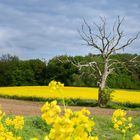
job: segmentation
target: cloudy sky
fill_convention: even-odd
[[[70,55],[84,55],[90,52],[97,53],[97,51],[86,46],[81,45],[83,42],[80,37],[77,31],[81,26],[83,18],[87,20],[89,24],[94,22],[99,23],[99,16],[106,17],[109,27],[110,27],[118,15],[126,18],[123,24],[123,28],[128,37],[136,34],[140,29],[140,0],[0,0],[0,55],[10,53],[10,54],[20,56],[18,57],[22,59],[41,58],[49,59],[57,55],[65,54]],[[127,49],[125,49],[125,52],[137,53],[140,54],[140,37]]]

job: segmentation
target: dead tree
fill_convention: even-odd
[[[100,25],[95,23],[91,27],[84,19],[84,22],[80,30],[79,29],[79,33],[82,39],[85,43],[84,45],[90,46],[95,49],[97,49],[99,54],[102,59],[102,68],[98,66],[100,65],[98,62],[94,61],[84,64],[77,63],[79,64],[74,63],[72,63],[80,69],[83,67],[90,67],[96,71],[96,76],[98,80],[97,82],[99,83],[98,85],[99,89],[98,96],[98,102],[99,106],[105,106],[104,97],[103,99],[104,93],[104,89],[106,86],[106,82],[108,77],[113,71],[118,64],[123,63],[116,60],[111,59],[111,55],[117,52],[118,51],[123,49],[129,46],[132,42],[138,38],[138,32],[135,37],[125,39],[124,33],[121,28],[122,23],[124,19],[125,18],[120,19],[120,17],[118,17],[113,26],[110,32],[108,32],[106,19],[105,18],[101,18],[101,23]],[[129,62],[132,62],[136,59],[134,58]]]

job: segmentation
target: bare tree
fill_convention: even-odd
[[[76,63],[72,62],[74,65],[80,69],[83,67],[89,67],[95,71],[97,72],[95,73],[94,73],[98,81],[99,90],[98,97],[98,102],[99,106],[105,106],[106,103],[105,102],[103,97],[104,95],[104,89],[106,86],[106,82],[108,77],[113,71],[117,65],[122,63],[124,63],[117,60],[112,59],[111,56],[113,54],[120,50],[121,50],[129,46],[132,42],[138,38],[139,33],[135,34],[137,35],[131,38],[126,38],[122,29],[121,28],[122,23],[124,19],[125,18],[120,19],[120,17],[118,17],[113,26],[110,32],[108,32],[106,19],[105,18],[101,18],[101,23],[100,25],[95,23],[91,27],[84,19],[84,22],[80,30],[79,29],[79,33],[81,37],[85,42],[84,46],[85,45],[90,46],[95,49],[97,49],[102,59],[102,64],[98,64],[100,63],[96,61],[92,61],[85,64]],[[129,61],[130,62],[132,62],[136,60],[136,58],[134,58]],[[102,69],[100,66],[98,65],[102,65]]]

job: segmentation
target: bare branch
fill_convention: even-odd
[[[79,69],[80,70],[84,67],[89,67],[93,70],[95,70],[98,74],[99,78],[102,74],[101,71],[97,63],[98,62],[92,61],[93,62],[89,62],[85,64],[79,64],[81,63],[75,64]],[[73,64],[73,63],[72,62],[72,64]]]
[[[114,59],[109,59],[110,64],[108,65],[108,69],[115,67],[119,68],[118,67],[119,64],[121,68],[122,67],[123,67],[127,65],[131,65],[131,64],[135,63],[137,64],[135,65],[140,64],[140,60],[139,62],[137,59],[139,56],[136,55],[136,56],[131,59],[124,62],[125,61],[122,62],[118,60]]]
[[[115,51],[116,46],[118,45],[123,35],[123,31],[120,31],[120,28],[123,21],[125,19],[123,18],[120,20],[120,17],[118,16],[118,19],[117,19],[117,27],[116,28],[117,35],[115,36],[115,35],[113,35],[113,38],[111,40],[114,43],[115,42],[115,38],[117,38],[116,42],[111,49],[109,49],[110,46],[109,45],[107,50],[109,51],[107,52],[108,53],[107,56],[109,56],[110,54]],[[113,34],[114,34],[115,31],[115,27],[113,27]],[[117,37],[118,37],[118,38]]]
[[[140,62],[136,60],[138,57],[139,56],[136,56],[129,61],[130,63],[139,62],[140,64]]]
[[[68,62],[72,64],[72,65],[76,67],[80,70],[85,67],[87,67],[92,68],[90,69],[97,73],[96,76],[96,77],[100,78],[98,77],[101,77],[102,73],[100,68],[97,62],[95,61],[88,62],[85,64],[81,64],[81,63],[77,61],[72,57],[72,60],[71,60],[67,58],[65,59],[67,60],[62,60],[58,58],[57,58],[59,62],[63,63],[67,63]]]
[[[139,35],[139,33],[137,33],[137,35],[133,38],[128,39],[128,41],[126,42],[127,43],[122,46],[118,48],[115,48],[114,51],[116,51],[124,48],[130,45],[133,41],[137,39]]]
[[[81,29],[81,31],[79,31],[79,33],[82,39],[86,42],[88,46],[91,46],[97,49],[101,52],[102,52],[102,50],[96,43],[94,38],[94,34],[92,33],[92,29],[91,28],[85,20],[84,19],[84,24]],[[84,26],[85,24],[86,28],[88,29],[88,33],[86,33],[84,29]],[[99,36],[97,35],[95,36],[99,38]]]
[[[107,76],[111,74],[114,70],[116,68],[110,68],[107,73]]]

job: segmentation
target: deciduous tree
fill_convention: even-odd
[[[85,19],[80,30],[79,29],[79,33],[82,39],[85,43],[84,45],[86,45],[92,47],[92,48],[97,50],[102,60],[102,62],[99,62],[94,60],[90,62],[84,64],[72,62],[74,65],[80,69],[84,67],[90,67],[93,71],[92,76],[94,73],[94,75],[97,79],[99,89],[98,98],[98,102],[99,106],[105,106],[106,104],[106,102],[104,100],[104,90],[106,86],[107,80],[109,75],[114,71],[115,67],[119,67],[117,66],[119,65],[127,63],[125,62],[121,62],[112,58],[111,55],[116,53],[121,50],[122,50],[131,45],[132,42],[138,38],[139,33],[137,33],[134,37],[128,38],[124,35],[124,32],[121,27],[124,20],[124,18],[121,19],[119,16],[117,19],[112,26],[113,27],[108,28],[107,23],[105,18],[101,18],[101,24],[99,24],[93,23],[93,26],[89,25]],[[136,57],[130,60],[127,60],[127,62],[131,63],[133,63],[135,60],[136,62]]]

